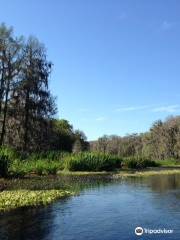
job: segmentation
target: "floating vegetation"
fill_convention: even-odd
[[[34,207],[41,205],[46,205],[58,199],[70,196],[74,195],[72,194],[74,193],[69,191],[63,190],[40,190],[36,191],[22,190],[16,190],[12,191],[6,191],[0,192],[0,211],[5,211],[14,209],[18,208],[27,207],[33,206]]]

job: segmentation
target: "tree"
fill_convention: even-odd
[[[78,138],[76,141],[75,139],[75,143],[74,141],[72,152],[74,153],[78,153],[82,152],[83,148],[80,140]]]
[[[73,145],[74,141],[74,136],[73,127],[67,120],[63,119],[57,120],[59,119],[53,119],[51,122],[51,135],[50,139],[51,143],[50,143],[52,148],[55,150],[59,150],[71,152],[72,150]]]
[[[23,41],[22,37],[18,38],[14,38],[13,33],[13,29],[11,28],[7,28],[3,23],[0,27],[0,75],[1,81],[0,86],[1,84],[0,93],[0,110],[1,124],[0,145],[3,145],[6,129],[6,124],[8,116],[8,109],[9,103],[11,100],[13,89],[17,82],[18,76],[20,70],[20,66],[22,59],[22,54],[21,49]]]
[[[36,38],[31,37],[25,42],[22,37],[14,37],[12,28],[7,28],[4,24],[0,26],[0,105],[0,145],[6,144],[14,147],[24,152],[34,150],[42,149],[47,147],[48,140],[48,136],[50,129],[50,121],[56,112],[55,100],[48,88],[48,83],[52,64],[47,60],[45,47]]]
[[[79,149],[81,148],[80,152],[81,151],[88,151],[89,149],[89,144],[87,140],[87,138],[84,132],[79,130],[75,130],[74,133],[74,144],[76,147],[77,148],[79,144]]]

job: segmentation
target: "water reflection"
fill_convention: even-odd
[[[167,236],[162,235],[156,236],[156,239],[180,239],[180,180],[180,175],[157,175],[152,177],[138,178],[129,178],[118,181],[113,181],[107,178],[101,179],[84,178],[75,182],[73,178],[64,179],[67,185],[73,185],[74,188],[81,189],[81,194],[79,196],[59,201],[47,207],[35,209],[21,210],[5,213],[0,215],[0,239],[25,240],[37,239],[40,240],[78,240],[86,240],[90,239],[101,240],[137,239],[134,233],[134,228],[138,225],[148,228],[152,228],[165,227],[174,229],[175,234]],[[151,236],[145,235],[143,239],[155,239]]]

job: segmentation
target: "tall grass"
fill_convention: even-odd
[[[17,153],[13,149],[2,147],[4,148],[0,148],[0,177],[12,176],[15,177],[22,177],[26,175],[33,175],[31,174],[40,175],[55,175],[59,170],[78,171],[90,171],[88,172],[97,171],[111,171],[122,168],[137,169],[142,169],[147,167],[166,166],[173,166],[180,165],[180,161],[171,159],[172,160],[153,161],[145,158],[141,156],[137,156],[125,158],[120,158],[120,157],[107,154],[97,153],[85,152],[74,154],[58,151],[49,151],[31,154],[24,159],[23,156]]]
[[[30,154],[27,159],[30,160],[37,160],[46,159],[50,161],[60,160],[64,158],[64,157],[69,155],[69,153],[60,151],[43,151],[45,152],[34,153]]]
[[[4,156],[11,160],[19,158],[21,158],[21,156],[18,152],[11,148],[7,147],[0,147],[0,156]]]
[[[86,152],[86,153],[73,154],[68,156],[64,158],[64,167],[66,170],[73,171],[109,171],[113,170],[117,168],[121,168],[121,165],[122,159],[116,156],[102,154],[100,153],[90,153]]]
[[[56,174],[58,170],[62,170],[63,168],[63,158],[69,154],[64,152],[58,151],[49,151],[31,154],[25,158],[25,156],[17,153],[17,152],[10,148],[5,147],[1,147],[3,148],[0,148],[0,175],[1,177],[5,177],[8,175],[16,177],[22,177],[25,175],[30,174],[45,175],[52,174]]]
[[[38,160],[22,160],[24,161],[18,160],[14,160],[9,169],[10,174],[13,176],[17,177],[21,177],[28,174],[45,175],[50,175],[48,174],[54,175],[56,174],[58,170],[62,170],[63,168],[63,163],[61,159],[61,161],[55,160],[40,159]]]
[[[177,166],[180,166],[180,159],[166,159],[164,160],[159,160],[155,161],[161,166],[165,166],[168,167],[175,166],[173,167]]]
[[[123,163],[123,167],[129,168],[132,169],[141,169],[149,167],[156,167],[160,165],[156,162],[145,158],[140,156],[136,156],[134,157],[128,157],[124,159],[122,165]]]

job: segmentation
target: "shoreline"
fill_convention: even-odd
[[[0,214],[6,212],[13,210],[24,208],[28,208],[30,207],[35,208],[39,206],[45,206],[59,199],[73,196],[77,194],[73,189],[52,189],[54,188],[48,189],[43,189],[43,184],[41,190],[19,188],[21,189],[0,189]],[[57,175],[51,176],[29,176],[28,179],[35,181],[41,181],[41,178],[47,180],[53,178],[68,177],[76,177],[80,179],[84,177],[91,178],[96,178],[100,179],[106,177],[110,180],[116,180],[125,178],[136,177],[147,177],[159,175],[167,175],[180,174],[180,167],[162,167],[160,168],[152,168],[137,170],[130,170],[124,169],[119,171],[113,172],[74,172],[60,171]],[[9,181],[15,181],[14,184],[16,184],[17,179],[4,179],[0,178],[0,185]],[[18,179],[21,187],[23,181],[26,178],[20,179]]]
[[[142,169],[136,170],[138,169],[122,169],[119,171],[114,171],[110,172],[104,171],[98,172],[78,171],[61,171],[56,175],[59,176],[87,176],[91,177],[96,176],[109,176],[118,177],[116,176],[122,177],[128,177],[134,176],[132,177],[145,176],[149,176],[156,175],[161,174],[159,175],[172,174],[180,174],[180,166],[176,167],[159,167]]]

